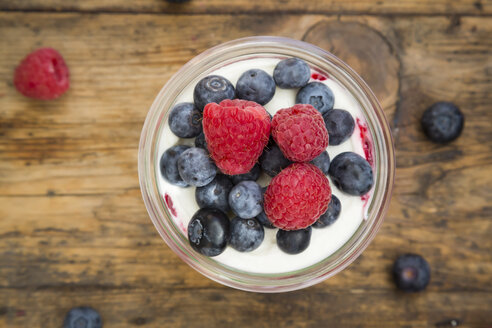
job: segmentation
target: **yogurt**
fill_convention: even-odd
[[[260,274],[271,274],[291,272],[306,268],[328,257],[344,245],[357,230],[364,219],[367,205],[370,201],[372,191],[367,195],[360,197],[348,195],[338,190],[330,179],[331,192],[338,197],[341,203],[341,212],[337,221],[330,226],[319,229],[313,228],[310,245],[306,250],[299,254],[291,255],[280,250],[276,243],[276,229],[265,228],[265,237],[260,247],[253,251],[247,253],[239,252],[228,246],[223,253],[211,259],[236,270]],[[349,111],[357,123],[354,132],[350,138],[338,146],[328,146],[327,150],[331,159],[341,152],[352,151],[367,159],[367,149],[368,141],[364,136],[365,119],[360,106],[356,99],[338,82],[331,77],[313,70],[311,81],[316,80],[327,85],[333,92],[335,99],[334,108],[343,109]],[[166,202],[174,222],[187,237],[187,225],[194,214],[199,208],[195,200],[195,187],[182,188],[171,184],[162,178],[160,172],[155,172],[158,179],[158,187],[162,197]],[[261,69],[272,75],[276,64],[283,58],[263,57],[238,61],[215,70],[212,74],[224,76],[235,86],[241,74],[247,70],[254,68]],[[194,139],[180,139],[172,133],[166,120],[161,130],[158,145],[158,154],[155,167],[159,170],[159,159],[168,148],[178,144],[194,146]],[[277,87],[273,99],[263,107],[272,115],[277,111],[294,105],[298,89],[282,89]],[[192,83],[183,90],[174,103],[193,102],[193,91],[196,83]],[[263,173],[257,182],[262,186],[267,186],[271,178]]]

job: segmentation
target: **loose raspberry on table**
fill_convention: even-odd
[[[273,137],[286,157],[292,161],[297,162],[308,162],[314,159],[325,150],[328,145],[328,133],[322,115],[315,108],[310,105],[304,104],[299,104],[289,108],[279,110],[274,116],[272,122],[272,133]]]
[[[26,56],[15,70],[14,80],[14,84],[17,90],[27,97],[45,100],[49,100],[57,98],[69,89],[69,70],[62,56],[55,50],[51,48],[41,48]]]
[[[255,102],[237,99],[233,100],[226,99],[220,102],[220,104],[210,103],[206,105],[203,114],[203,126],[206,142],[212,158],[218,167],[223,173],[231,175],[242,174],[249,172],[253,167],[261,154],[269,139],[270,131],[270,117],[264,108]]]
[[[274,226],[284,230],[292,230],[303,229],[313,224],[327,210],[331,197],[331,190],[329,181],[319,168],[311,164],[305,163],[294,163],[282,171],[275,177],[271,181],[264,195],[264,210],[268,218]]]

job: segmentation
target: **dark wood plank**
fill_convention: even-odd
[[[94,0],[77,1],[57,0],[28,0],[18,1],[0,0],[0,9],[9,10],[49,11],[118,12],[174,13],[209,14],[249,14],[264,13],[319,14],[374,14],[378,15],[391,14],[421,14],[440,15],[445,14],[490,15],[492,11],[492,0],[437,0],[433,1],[423,0],[402,0],[398,1],[384,0],[377,1],[369,0],[346,1],[342,0],[307,1],[291,0],[278,1],[274,0],[192,0],[183,4],[170,3],[164,0],[141,0],[137,1],[111,0],[102,1]]]
[[[491,127],[492,23],[487,17],[402,17],[290,15],[268,17],[247,15],[197,16],[201,24],[190,25],[190,16],[51,13],[0,13],[0,213],[0,327],[58,327],[66,310],[77,305],[90,305],[99,309],[109,326],[182,327],[202,325],[213,327],[248,326],[254,321],[256,327],[309,327],[429,327],[445,319],[460,318],[466,327],[490,327],[492,248],[492,131]],[[166,80],[187,60],[209,47],[240,36],[272,34],[304,39],[329,49],[360,70],[376,91],[394,128],[397,153],[397,179],[392,204],[382,231],[360,259],[341,274],[315,287],[282,295],[257,295],[224,288],[193,271],[166,247],[151,224],[141,200],[137,176],[137,152],[140,129],[151,102]],[[60,50],[71,68],[71,91],[55,102],[38,102],[21,97],[11,83],[14,66],[29,50],[48,45]],[[426,141],[417,123],[425,107],[438,100],[452,100],[460,106],[467,117],[462,137],[449,145],[439,147]],[[428,291],[419,295],[404,295],[395,291],[389,272],[392,261],[402,252],[422,253],[430,262],[434,273]],[[376,49],[368,49],[366,58],[353,55],[364,35]],[[386,74],[375,74],[370,63],[382,64]]]

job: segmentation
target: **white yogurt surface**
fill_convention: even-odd
[[[359,227],[364,217],[364,203],[360,197],[345,194],[336,188],[330,179],[331,192],[338,197],[342,205],[341,214],[335,223],[327,227],[320,229],[313,228],[310,245],[303,253],[292,255],[285,253],[279,249],[276,243],[276,229],[265,228],[265,237],[260,247],[253,251],[248,253],[239,252],[228,246],[224,252],[213,259],[227,266],[244,271],[259,273],[278,273],[294,271],[310,266],[326,258],[345,244]],[[195,187],[182,188],[173,185],[164,180],[159,171],[156,175],[160,177],[158,184],[162,197],[166,194],[171,197],[176,214],[173,218],[185,235],[188,224],[194,214],[199,208],[195,200]],[[272,75],[274,68],[280,59],[275,58],[255,58],[234,63],[216,70],[213,74],[225,76],[234,86],[242,73],[249,69],[256,68],[261,69]],[[348,110],[353,117],[365,122],[360,106],[354,97],[339,83],[329,77],[323,82],[333,91],[335,98],[334,108]],[[277,87],[273,99],[264,106],[272,115],[280,109],[294,106],[297,89],[282,89]],[[364,153],[357,123],[354,132],[350,139],[337,146],[328,146],[327,150],[331,159],[341,152],[352,151],[364,157]],[[180,139],[172,133],[167,122],[161,131],[157,161],[168,148],[177,144],[186,144],[194,147],[194,139]],[[193,90],[195,84],[191,84],[181,93],[176,102],[193,102]],[[265,173],[258,181],[263,187],[267,185],[270,179]],[[159,168],[158,162],[155,167]]]

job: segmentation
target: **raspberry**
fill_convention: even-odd
[[[63,57],[55,50],[51,48],[41,48],[29,54],[18,66],[15,71],[14,80],[14,84],[18,91],[27,97],[45,100],[55,99],[63,94],[69,87],[69,72]]]
[[[322,115],[315,108],[310,105],[304,104],[299,104],[289,108],[279,110],[274,116],[272,122],[272,133],[273,137],[286,157],[292,161],[297,162],[308,162],[314,159],[325,150],[328,145],[328,133],[326,129]]]
[[[331,189],[327,177],[323,175],[320,169],[311,164],[305,163],[294,163],[282,171],[275,177],[273,178],[264,195],[264,210],[268,218],[274,226],[284,230],[292,230],[303,229],[314,223],[327,210],[331,197]]]
[[[220,104],[210,103],[206,105],[203,114],[203,126],[205,137],[211,157],[222,172],[229,175],[243,174],[248,172],[252,169],[267,143],[268,143],[270,131],[270,119],[265,109],[260,105],[255,102],[237,99],[233,100],[226,99],[220,102]]]

